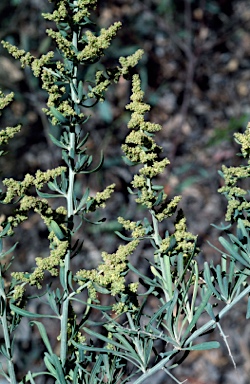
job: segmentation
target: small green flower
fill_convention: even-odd
[[[112,306],[112,310],[117,314],[115,315],[119,315],[128,311],[128,308],[126,304],[121,302],[119,302],[117,303]]]
[[[13,294],[12,296],[15,301],[21,301],[22,298],[25,292],[25,289],[23,285],[18,285],[20,284],[16,285],[15,285],[14,289]]]
[[[42,55],[40,59],[34,59],[31,65],[31,68],[35,77],[39,77],[44,66],[49,63],[54,56],[54,52],[50,51],[52,52],[48,52],[46,55]]]
[[[146,186],[147,180],[146,182],[146,177],[145,177],[142,175],[137,175],[137,173],[134,177],[132,183],[131,181],[131,185],[135,188],[141,189],[142,188]]]
[[[155,216],[159,222],[163,221],[165,218],[170,217],[174,214],[181,199],[181,196],[176,196],[167,204],[166,208],[163,204],[163,208],[160,207],[160,211],[157,213],[155,213]]]
[[[14,93],[12,92],[7,95],[3,95],[5,94],[0,90],[0,110],[4,109],[7,106],[11,103],[14,97]]]
[[[139,283],[137,282],[133,283],[130,283],[129,286],[129,290],[134,293],[136,293],[138,289]]]
[[[121,217],[118,217],[118,222],[123,225],[124,229],[132,231],[132,235],[133,239],[137,239],[143,237],[145,234],[145,229],[142,225],[140,221],[136,222],[130,221],[131,220],[126,220]]]

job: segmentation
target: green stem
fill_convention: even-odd
[[[164,367],[170,359],[172,359],[174,355],[178,353],[178,350],[177,352],[173,352],[173,354],[168,356],[163,359],[157,364],[153,367],[149,369],[140,377],[134,382],[134,384],[138,384],[145,383],[143,382],[151,376],[156,374],[159,370],[164,368]]]
[[[12,361],[11,350],[11,346],[9,333],[7,320],[6,311],[6,300],[7,302],[6,296],[3,290],[1,288],[0,293],[4,303],[4,307],[2,317],[1,315],[0,320],[2,325],[4,338],[6,351],[8,360],[8,370],[10,381],[11,384],[17,384],[16,376],[15,374],[14,365]]]
[[[62,310],[61,325],[61,350],[60,354],[62,365],[65,366],[66,361],[67,357],[68,345],[68,320],[69,300],[68,277],[70,269],[71,242],[71,238],[69,235],[69,250],[68,250],[64,260],[64,294]],[[73,213],[73,204],[72,200],[74,183],[74,173],[70,167],[69,172],[69,186],[67,196],[67,205],[68,219],[71,220]]]
[[[62,366],[64,367],[66,363],[68,350],[68,320],[69,304],[70,300],[68,284],[68,278],[70,270],[71,242],[71,237],[69,234],[69,249],[65,257],[64,264],[64,295],[62,308],[61,325],[61,348],[60,355]],[[72,224],[74,212],[73,199],[74,192],[75,172],[72,165],[75,159],[71,159],[70,162],[68,179],[69,183],[68,189],[66,197],[67,207],[67,215],[68,219]],[[69,154],[75,153],[76,139],[76,133],[77,127],[76,125],[74,131],[69,133]],[[73,73],[73,77],[71,87],[71,98],[73,102],[77,102],[75,93],[72,88],[77,86],[77,66],[74,66]],[[77,49],[77,33],[74,31],[72,43]]]

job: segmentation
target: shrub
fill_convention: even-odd
[[[20,383],[35,383],[35,379],[59,383],[124,383],[128,382],[141,383],[161,369],[179,384],[172,371],[192,351],[219,348],[218,341],[199,339],[203,335],[218,327],[227,346],[227,341],[220,324],[222,317],[250,292],[247,282],[250,264],[249,216],[250,212],[249,193],[241,185],[241,180],[250,177],[250,126],[243,134],[237,133],[234,138],[241,146],[241,155],[246,161],[239,167],[223,167],[221,173],[225,185],[218,191],[226,196],[228,204],[225,220],[229,223],[221,228],[223,235],[219,239],[223,248],[219,265],[205,262],[201,269],[198,263],[199,251],[196,244],[197,237],[188,231],[184,214],[177,208],[181,197],[177,196],[170,200],[158,182],[158,177],[170,163],[154,139],[161,126],[145,120],[145,115],[150,108],[143,100],[139,75],[133,75],[131,101],[126,107],[131,113],[129,132],[122,147],[125,163],[135,171],[128,189],[138,207],[143,207],[146,218],[136,221],[121,216],[117,219],[124,229],[118,233],[123,242],[114,253],[102,252],[102,260],[96,269],[88,269],[83,258],[81,269],[75,272],[72,268],[72,258],[80,254],[83,245],[79,233],[81,226],[98,224],[103,221],[92,223],[91,215],[104,206],[115,190],[114,183],[94,195],[87,186],[82,194],[77,187],[78,176],[100,171],[103,161],[102,153],[98,165],[94,167],[87,146],[89,135],[85,128],[92,107],[103,100],[110,85],[119,81],[120,77],[127,79],[143,54],[142,49],[127,57],[121,57],[115,68],[100,69],[98,64],[121,26],[119,21],[97,33],[89,15],[96,5],[96,0],[62,1],[54,1],[54,12],[43,14],[45,19],[56,22],[57,31],[48,28],[47,33],[56,43],[60,58],[52,51],[38,58],[4,41],[3,45],[24,67],[29,66],[48,94],[47,108],[43,110],[52,123],[60,128],[60,138],[50,135],[51,142],[61,150],[62,165],[46,171],[37,170],[34,175],[28,174],[20,181],[9,178],[3,180],[4,189],[1,196],[1,204],[15,205],[15,210],[1,224],[0,240],[1,248],[1,320],[4,342],[0,347],[7,366],[2,365],[1,374],[13,384],[18,382],[15,366],[15,333],[23,318],[27,318],[30,325],[37,328],[45,349],[39,358],[43,362],[41,371],[28,371]],[[12,262],[18,252],[15,245],[5,250],[5,239],[15,235],[16,228],[29,218],[31,210],[39,215],[48,229],[49,253],[48,257],[36,257],[33,270],[13,271]],[[151,272],[147,275],[133,265],[130,257],[141,242],[151,247],[152,258],[146,261]],[[2,146],[22,129],[17,127],[2,129],[0,136]],[[47,303],[48,313],[33,313],[32,301],[41,298]],[[174,232],[162,234],[161,224],[171,217],[175,218]],[[60,330],[53,341],[49,336],[49,326],[55,322]],[[5,95],[1,93],[1,110],[13,100],[13,94]],[[148,304],[153,296],[157,304],[153,313],[148,313]],[[50,284],[46,283],[47,274],[51,275]],[[60,347],[59,354],[55,346],[58,340]],[[13,254],[11,262],[7,256]],[[248,304],[247,319],[250,314]]]

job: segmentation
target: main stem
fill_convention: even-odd
[[[64,290],[62,311],[61,322],[61,348],[60,355],[62,366],[64,367],[66,363],[67,358],[68,346],[68,316],[70,296],[69,295],[69,289],[68,278],[70,270],[71,243],[71,237],[68,233],[69,239],[69,246],[68,251],[65,257],[64,264]],[[66,197],[67,207],[67,217],[69,222],[72,222],[74,213],[73,199],[74,191],[75,174],[74,167],[74,159],[70,159],[69,164],[68,176],[69,184],[67,193]],[[77,126],[75,126],[73,131],[69,131],[69,145],[68,154],[75,153],[76,139],[76,134]],[[73,77],[71,87],[71,98],[74,103],[77,103],[75,92],[74,94],[73,87],[77,88],[77,67],[75,64],[73,71]],[[73,31],[73,38],[72,43],[77,49],[77,33]]]

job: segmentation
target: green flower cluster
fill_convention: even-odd
[[[177,218],[175,224],[175,229],[174,236],[176,241],[176,245],[175,249],[178,253],[182,252],[184,257],[190,256],[193,252],[194,248],[194,245],[197,239],[197,235],[193,235],[193,234],[187,231],[186,219],[187,218],[183,217],[181,210],[177,216]],[[199,250],[197,247],[195,251],[197,255]]]
[[[139,174],[134,175],[131,185],[137,189],[137,195],[136,202],[140,204],[145,205],[148,209],[153,210],[158,209],[154,212],[154,216],[160,221],[173,214],[181,197],[177,196],[169,203],[167,203],[167,196],[163,191],[163,187],[157,187],[153,186],[152,179],[163,173],[170,161],[165,157],[162,161],[159,157],[162,148],[156,144],[153,138],[155,132],[160,131],[161,125],[145,121],[144,114],[150,110],[150,106],[142,101],[144,94],[141,88],[140,80],[138,75],[133,75],[131,102],[125,107],[133,112],[127,127],[132,130],[125,140],[125,143],[122,148],[127,158],[131,162],[135,164],[141,164],[144,166],[139,170]]]
[[[51,208],[46,199],[27,195],[27,191],[30,186],[38,184],[41,188],[46,180],[54,179],[54,178],[59,172],[59,168],[45,172],[38,171],[35,177],[27,174],[23,182],[17,182],[12,179],[3,180],[7,188],[8,201],[13,199],[14,195],[21,197],[19,208],[16,209],[14,216],[9,216],[7,222],[10,227],[8,231],[9,235],[13,234],[13,229],[28,218],[28,212],[31,210],[39,214],[50,231],[49,238],[51,251],[49,256],[45,258],[38,257],[35,259],[37,265],[32,273],[24,272],[15,272],[12,275],[18,282],[37,286],[39,288],[43,287],[41,283],[43,281],[45,271],[47,271],[53,276],[58,276],[58,268],[68,249],[68,240],[60,240],[50,226],[53,220],[59,223],[61,231],[66,231],[65,223],[67,212],[64,207],[58,207],[55,211]],[[20,289],[15,293],[17,296]]]
[[[112,82],[117,83],[121,75],[125,77],[129,75],[131,68],[135,67],[138,63],[144,53],[142,49],[138,49],[135,53],[125,58],[120,56],[119,63],[121,65],[111,69],[107,69],[106,75],[104,71],[97,71],[95,75],[95,85],[89,85],[89,91],[87,95],[88,98],[95,98],[100,101],[104,101],[104,94],[107,89]]]
[[[48,35],[50,37],[55,40],[56,43],[60,51],[64,53],[65,57],[72,59],[75,57],[75,53],[73,49],[72,48],[72,42],[62,35],[60,32],[52,30],[53,29],[47,29],[46,32]]]
[[[13,57],[20,60],[22,67],[30,66],[33,72],[34,76],[41,77],[42,84],[42,88],[46,90],[49,94],[47,105],[50,107],[55,105],[62,98],[66,91],[65,86],[59,86],[55,84],[55,79],[66,78],[67,72],[63,63],[59,61],[55,62],[56,68],[55,72],[49,68],[53,58],[54,54],[53,52],[49,52],[45,55],[42,55],[40,59],[37,59],[28,52],[27,54],[24,50],[20,50],[8,42],[2,41],[3,45]],[[74,115],[76,114],[72,108],[67,100],[62,102],[62,104],[59,109],[65,116]],[[48,109],[42,109],[49,114],[52,118],[52,123],[57,125],[58,121]],[[63,39],[62,44],[65,50],[67,46],[66,42],[64,40],[68,41],[60,35],[59,31],[58,33],[61,39]],[[68,42],[70,46],[72,44]],[[58,43],[60,48],[59,41]],[[58,32],[54,32],[55,34]]]
[[[236,218],[239,217],[243,220],[246,226],[250,227],[250,220],[246,217],[250,217],[250,210],[249,191],[238,185],[245,179],[249,179],[250,175],[250,123],[249,123],[244,134],[236,133],[235,136],[236,141],[241,145],[241,151],[243,157],[248,159],[247,164],[235,167],[230,167],[222,166],[222,172],[224,179],[224,186],[217,191],[225,195],[228,201],[227,211],[225,217],[226,221],[235,221]]]
[[[25,289],[23,285],[15,285],[13,292],[13,296],[12,296],[15,301],[16,301],[16,305],[19,305],[21,303],[23,295],[24,295],[25,291]]]
[[[19,125],[15,127],[5,127],[7,128],[1,130],[0,133],[0,145],[5,144],[7,144],[11,138],[13,138],[16,133],[20,132],[21,128],[21,125]],[[5,94],[0,90],[0,111],[3,110],[3,109],[11,103],[14,97],[14,93],[12,92],[7,95],[3,95]],[[4,154],[4,152],[2,151],[0,151],[0,156]],[[0,117],[1,115],[1,111],[0,113]]]
[[[161,209],[159,213],[155,213],[155,216],[159,222],[163,221],[166,218],[170,217],[175,213],[176,209],[177,206],[181,199],[181,196],[175,196],[173,199],[168,202],[165,202],[161,207]]]
[[[28,211],[33,210],[40,215],[47,227],[49,227],[54,217],[61,217],[60,221],[62,224],[65,220],[65,213],[63,210],[62,214],[58,209],[55,211],[51,208],[46,199],[42,199],[38,197],[30,196],[25,195],[21,200],[19,208],[17,208],[14,215],[8,217],[8,223],[10,224],[10,228],[8,232],[9,235],[13,234],[13,229],[23,222],[28,219]]]
[[[3,95],[5,94],[0,90],[0,110],[2,110],[7,106],[10,104],[14,97],[14,93],[12,92],[7,95]]]
[[[104,101],[104,93],[107,89],[111,83],[111,80],[107,79],[104,75],[103,71],[97,71],[95,75],[95,84],[97,84],[93,87],[91,87],[91,91],[89,91],[87,95],[90,99],[93,98],[99,98],[100,101]]]
[[[125,290],[125,273],[127,270],[127,257],[133,253],[139,242],[138,240],[134,240],[124,245],[120,245],[116,252],[112,254],[108,254],[107,252],[103,252],[102,255],[104,262],[98,266],[98,269],[86,270],[81,270],[77,272],[76,277],[80,285],[82,285],[89,281],[88,289],[93,299],[96,297],[96,291],[98,291],[98,285],[107,288],[113,296],[120,294]]]
[[[7,187],[5,197],[3,201],[6,204],[11,202],[16,197],[23,197],[27,192],[30,187],[35,186],[38,190],[42,188],[44,184],[50,182],[48,181],[53,180],[57,177],[60,176],[63,171],[66,171],[66,167],[61,166],[54,169],[43,172],[39,170],[36,172],[35,176],[29,175],[31,174],[26,174],[23,181],[17,181],[12,178],[6,179],[3,180],[3,184]]]
[[[14,297],[20,300],[25,289],[18,286],[23,287],[22,283],[34,285],[41,289],[45,271],[47,271],[53,276],[58,276],[58,268],[68,249],[69,244],[68,239],[58,238],[51,225],[54,222],[56,222],[56,229],[58,228],[61,233],[66,233],[66,224],[67,210],[63,207],[59,207],[55,210],[51,208],[47,200],[42,198],[29,195],[29,190],[33,185],[39,190],[47,183],[60,175],[65,171],[65,167],[60,167],[43,172],[38,170],[34,176],[27,174],[23,181],[17,181],[13,179],[7,179],[3,180],[3,184],[7,187],[5,197],[3,203],[11,203],[16,198],[20,200],[19,205],[14,214],[8,217],[6,222],[2,224],[7,230],[7,235],[11,236],[18,225],[27,220],[29,211],[32,210],[40,215],[50,232],[49,236],[51,252],[47,258],[36,258],[37,265],[32,273],[23,272],[13,273],[13,277],[18,281],[14,293]]]
[[[16,133],[20,132],[21,128],[21,125],[19,125],[15,127],[7,127],[4,129],[0,131],[0,145],[8,143],[10,139],[14,137]]]
[[[124,226],[122,227],[126,230],[128,230],[132,231],[132,235],[133,239],[142,238],[145,236],[146,232],[145,228],[143,226],[140,221],[135,222],[133,221],[123,219],[125,218],[119,217],[118,218],[118,222]]]
[[[248,158],[246,157],[250,158],[250,127],[250,123],[248,123],[246,130],[243,134],[239,133],[236,133],[234,134],[236,142],[238,142],[241,146],[241,151],[244,158]],[[250,159],[248,161],[248,165],[250,161]]]
[[[16,59],[19,59],[22,67],[23,68],[26,66],[30,66],[33,72],[34,76],[39,77],[41,72],[42,68],[50,62],[54,56],[54,52],[50,51],[46,55],[42,55],[40,59],[35,58],[35,57],[28,52],[26,54],[25,50],[20,50],[15,46],[5,41],[0,42],[2,43],[3,47],[7,49],[10,54]]]
[[[161,129],[160,125],[144,121],[144,114],[150,110],[150,106],[143,102],[143,93],[141,90],[139,75],[133,75],[131,103],[126,108],[132,111],[131,118],[127,126],[131,131],[128,135],[122,148],[128,160],[134,164],[138,164],[142,165],[137,174],[135,174],[131,183],[132,187],[137,191],[130,191],[136,195],[136,202],[147,207],[152,217],[152,226],[147,220],[135,222],[118,217],[118,220],[126,231],[131,231],[132,239],[139,239],[148,238],[154,241],[156,249],[155,254],[155,260],[159,267],[162,268],[161,261],[164,255],[171,256],[181,253],[185,257],[198,254],[198,249],[194,250],[197,237],[187,231],[186,220],[181,211],[178,212],[175,224],[175,231],[172,239],[167,233],[165,238],[161,238],[158,226],[160,222],[169,217],[173,216],[181,199],[181,196],[176,196],[171,200],[168,199],[163,186],[155,185],[154,179],[164,171],[169,162],[167,158],[160,160],[159,155],[163,149],[154,142],[154,133]]]
[[[49,256],[44,258],[39,257],[35,258],[36,264],[37,265],[32,273],[24,272],[13,272],[12,275],[19,283],[23,283],[37,286],[37,288],[43,288],[41,283],[44,279],[44,274],[46,270],[53,276],[58,276],[60,263],[64,258],[68,248],[68,241],[61,241],[54,236],[54,242],[56,242],[56,248],[52,249]],[[20,288],[15,292],[20,294]]]
[[[118,30],[121,26],[121,22],[116,22],[107,29],[102,28],[99,36],[95,36],[91,31],[86,31],[85,38],[86,40],[87,38],[87,43],[81,52],[78,53],[77,58],[80,62],[83,62],[90,59],[94,61],[96,57],[100,58],[104,54],[104,50],[108,48],[110,45],[112,40],[116,35]]]
[[[43,13],[42,15],[45,19],[53,21],[57,23],[66,22],[67,22],[72,12],[72,8],[70,8],[69,3],[67,0],[59,0],[56,5],[57,7],[52,14],[48,13]],[[73,20],[75,24],[79,25],[84,19],[90,16],[90,10],[95,8],[96,6],[97,0],[78,0],[77,3],[77,7],[73,9],[74,14],[71,20]],[[48,1],[52,2],[55,0],[50,0]]]
[[[91,205],[90,206],[89,211],[92,212],[96,211],[97,208],[105,208],[106,204],[106,202],[110,197],[113,192],[114,192],[115,184],[112,184],[107,187],[101,192],[97,192],[95,196],[96,197],[89,197],[88,200],[91,201]]]
[[[102,28],[98,36],[91,31],[86,29],[86,25],[90,24],[88,18],[91,8],[95,7],[97,1],[87,0],[77,1],[77,4],[71,4],[68,0],[56,1],[55,10],[52,14],[42,14],[46,19],[55,21],[58,25],[59,32],[51,29],[47,29],[47,33],[56,43],[63,56],[63,61],[53,61],[54,53],[50,52],[38,58],[36,58],[28,52],[19,49],[8,42],[1,41],[3,45],[13,57],[20,60],[22,67],[26,66],[30,66],[35,76],[41,78],[42,88],[46,90],[49,96],[47,104],[49,109],[43,107],[43,111],[51,118],[53,125],[60,124],[64,120],[73,124],[81,124],[85,117],[83,113],[80,113],[79,108],[74,107],[69,93],[69,88],[75,92],[77,101],[79,105],[84,105],[84,102],[90,99],[95,98],[100,101],[104,101],[104,94],[110,84],[119,80],[120,76],[127,76],[132,68],[136,65],[142,56],[143,51],[139,50],[127,58],[122,57],[118,60],[120,65],[114,68],[105,71],[96,70],[95,79],[91,79],[87,90],[81,86],[76,89],[76,83],[75,74],[73,73],[74,63],[89,65],[96,62],[103,56],[104,52],[110,45],[118,30],[121,26],[121,22],[116,22],[107,29]],[[72,25],[72,16],[73,22],[77,24],[78,32],[76,42],[74,29]],[[51,107],[56,107],[56,114],[51,111]],[[81,20],[83,24],[81,28]],[[80,30],[84,27],[84,31]]]

